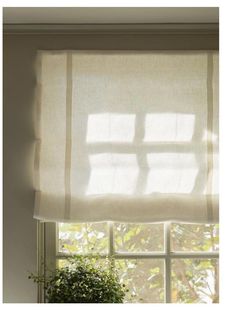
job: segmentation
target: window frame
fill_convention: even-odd
[[[219,24],[212,23],[196,24],[189,23],[185,24],[169,24],[116,24],[98,25],[94,24],[86,25],[37,25],[7,24],[4,28],[4,34],[17,35],[21,34],[37,36],[42,35],[54,37],[54,35],[60,36],[61,40],[66,39],[66,46],[61,41],[61,45],[57,42],[51,43],[48,49],[53,50],[67,49],[94,50],[136,50],[140,51],[147,50],[181,50],[185,51],[190,50],[219,50]],[[166,248],[164,252],[138,253],[114,253],[114,246],[112,242],[109,246],[109,251],[116,258],[128,257],[131,258],[161,258],[165,260],[168,283],[165,288],[166,292],[166,302],[171,303],[171,287],[170,283],[171,275],[171,259],[176,258],[218,258],[220,253],[210,252],[191,253],[179,252],[171,252],[170,247],[170,223],[165,223],[165,244]],[[53,270],[56,266],[56,260],[58,260],[56,238],[57,232],[55,223],[46,223],[37,221],[37,262],[38,274],[45,276],[48,269]],[[44,287],[40,283],[38,286],[38,302],[41,303],[45,302]],[[110,227],[109,236],[113,241],[113,229]],[[69,43],[67,41],[67,35],[71,35]]]
[[[196,252],[180,251],[171,251],[171,222],[164,222],[164,251],[150,252],[116,252],[114,246],[114,227],[113,222],[108,222],[108,253],[98,257],[104,258],[108,256],[112,257],[115,259],[162,259],[164,262],[164,297],[165,295],[164,303],[172,303],[171,298],[171,261],[176,258],[187,259],[219,259],[219,251]],[[55,270],[59,259],[66,259],[75,254],[68,254],[59,252],[58,243],[58,227],[57,223],[41,223],[39,224],[41,235],[37,238],[40,240],[39,245],[41,253],[40,261],[38,270],[41,275],[46,275],[47,270]],[[38,303],[45,303],[45,298],[43,286],[39,284],[38,291]],[[83,254],[83,256],[87,256],[91,254]]]

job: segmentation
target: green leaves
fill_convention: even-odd
[[[218,261],[215,259],[176,259],[172,261],[172,302],[185,303],[206,303],[217,302],[218,298]]]
[[[34,282],[43,283],[45,286],[46,298],[49,303],[122,303],[127,289],[124,284],[120,284],[118,277],[111,260],[107,258],[106,261],[106,265],[102,268],[96,267],[96,260],[79,256],[70,259],[70,264],[64,268],[58,269],[46,278],[31,274],[28,279],[34,279]]]
[[[171,248],[175,251],[202,251],[206,252],[211,251],[219,251],[219,229],[218,225],[214,224],[179,224],[173,223],[171,227]]]

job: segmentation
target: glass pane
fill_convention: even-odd
[[[101,258],[97,259],[91,258],[89,260],[94,262],[94,267],[97,268],[107,268],[107,262],[106,258]],[[58,259],[57,261],[57,265],[56,263],[57,268],[62,269],[60,268],[66,267],[68,266],[72,268],[73,267],[69,259],[65,258],[66,259]]]
[[[66,253],[66,254],[75,253],[87,254],[88,253],[107,253],[108,249],[108,228],[107,223],[86,223],[80,224],[58,223],[58,248],[59,252]]]
[[[219,303],[219,279],[218,260],[214,259],[176,259],[172,261],[172,303]]]
[[[164,224],[136,224],[114,223],[114,245],[116,251],[125,252],[141,252],[160,251],[164,250]]]
[[[171,224],[171,247],[172,251],[219,251],[219,224]]]
[[[57,261],[57,266],[56,264],[57,268],[59,268],[60,269],[66,267],[70,265],[70,262],[66,259],[60,259],[58,260]]]
[[[121,282],[125,284],[129,290],[126,295],[125,302],[128,303],[164,303],[164,260],[144,259],[123,259],[121,260],[116,260],[116,266],[119,272]]]

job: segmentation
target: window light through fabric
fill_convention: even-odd
[[[217,52],[187,51],[162,52],[94,51],[41,51],[38,55],[38,77],[35,168],[36,180],[35,218],[46,221],[79,222],[119,221],[124,222],[145,222],[176,221],[209,223],[218,222],[218,186],[217,181],[218,169],[217,165],[218,155],[218,56]]]

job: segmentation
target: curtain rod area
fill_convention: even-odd
[[[3,24],[3,33],[6,34],[79,34],[83,35],[89,34],[96,35],[94,34],[103,35],[194,35],[205,36],[203,35],[218,37],[219,31],[219,24],[213,23],[205,24],[207,23],[167,23],[157,24],[147,23],[145,24]]]

